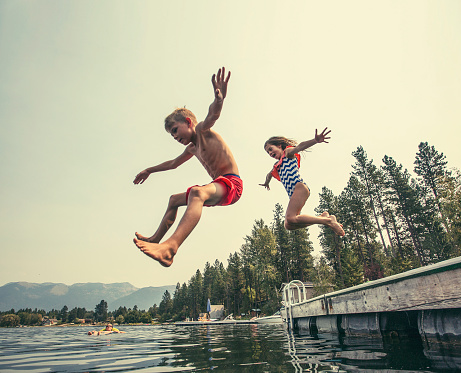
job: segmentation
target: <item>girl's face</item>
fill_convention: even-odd
[[[282,145],[277,145],[267,144],[265,147],[265,149],[269,156],[276,159],[280,159],[281,158],[283,154],[283,150],[281,146]]]

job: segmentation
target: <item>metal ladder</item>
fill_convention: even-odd
[[[298,280],[293,280],[283,288],[282,301],[282,305],[286,308],[287,322],[291,330],[293,330],[293,321],[292,306],[303,302],[307,301],[306,295],[306,291],[304,283]]]

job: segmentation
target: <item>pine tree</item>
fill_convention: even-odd
[[[199,269],[197,269],[196,273],[189,282],[188,289],[189,289],[188,296],[188,303],[190,308],[189,311],[189,317],[197,319],[199,315],[199,313],[203,312],[206,308],[206,300],[205,295],[203,289],[203,277]]]
[[[403,166],[396,163],[391,157],[385,156],[383,159],[384,166],[382,166],[384,173],[386,185],[388,189],[387,193],[387,201],[394,206],[396,221],[396,228],[402,236],[407,232],[407,236],[412,242],[414,252],[417,256],[420,266],[427,264],[427,259],[423,257],[423,250],[421,240],[421,236],[416,221],[418,214],[421,214],[422,209],[418,201],[418,194],[412,187],[410,183],[410,176],[406,170],[402,172]],[[399,224],[404,224],[405,228],[400,230]]]
[[[104,321],[107,319],[108,313],[108,306],[106,301],[105,300],[101,300],[99,304],[95,306],[95,317],[97,321]]]
[[[342,267],[341,256],[342,243],[336,234],[329,227],[321,226],[320,240],[320,243],[322,247],[322,252],[328,262],[334,269],[336,276],[335,283],[342,289],[345,285]],[[339,221],[343,221],[345,215],[340,215],[339,212],[340,212],[338,198],[334,196],[331,190],[323,186],[322,191],[319,195],[320,198],[319,205],[315,210],[319,215],[325,211],[332,215],[336,215]]]
[[[447,163],[446,158],[443,153],[439,153],[434,146],[429,146],[428,142],[421,142],[418,147],[420,149],[416,155],[414,171],[420,177],[422,184],[427,188],[422,188],[422,191],[429,191],[423,195],[427,206],[432,210],[432,204],[435,210],[431,212],[432,223],[434,226],[432,234],[438,236],[433,243],[440,246],[438,252],[442,252],[439,259],[445,259],[450,256],[456,243],[451,240],[452,235],[450,231],[450,224],[442,206],[440,184],[445,177],[450,178],[451,174],[446,167]],[[443,228],[447,233],[445,237],[441,237],[445,234],[439,230],[437,219],[442,224]],[[447,241],[447,245],[442,241]]]
[[[265,224],[261,218],[255,222],[251,234],[245,238],[245,243],[242,247],[242,255],[247,271],[250,276],[248,297],[253,297],[253,291],[255,296],[252,300],[252,308],[258,308],[262,301],[267,301],[273,291],[276,280],[274,259],[276,252],[276,242],[275,237],[270,229]]]
[[[344,192],[345,199],[348,201],[350,212],[353,217],[356,220],[355,229],[356,227],[355,238],[359,252],[359,257],[364,258],[363,263],[364,267],[373,267],[375,264],[375,257],[373,241],[376,235],[376,231],[370,218],[372,215],[370,205],[366,197],[366,189],[355,176],[351,176]],[[365,245],[365,253],[361,254],[363,240]]]
[[[376,166],[374,166],[372,162],[367,159],[367,155],[362,146],[359,146],[356,151],[351,154],[356,158],[356,163],[352,166],[354,170],[353,175],[356,175],[361,181],[363,185],[365,185],[370,207],[374,218],[378,233],[379,233],[383,247],[387,255],[389,255],[379,220],[375,200],[379,206],[380,195],[379,194],[380,189],[376,184],[379,179]],[[385,214],[383,218],[386,224]]]
[[[231,314],[237,315],[241,313],[241,309],[243,300],[243,295],[245,287],[244,284],[243,267],[241,259],[238,253],[230,254],[228,261],[227,274],[228,272],[228,281],[229,285],[228,290],[229,295],[230,303],[227,308]]]
[[[308,228],[294,230],[289,232],[289,240],[293,255],[292,260],[290,274],[291,272],[291,280],[296,279],[303,282],[308,280],[313,267],[313,259],[312,255],[313,247],[312,243],[309,239]]]
[[[461,255],[461,172],[456,169],[450,175],[447,173],[438,180],[439,196],[442,213],[446,220],[447,227],[448,241],[453,244],[453,249],[452,256],[457,256]]]
[[[171,295],[168,290],[166,290],[159,305],[159,312],[161,315],[163,321],[165,321],[171,318],[173,310],[173,301],[171,297]],[[134,311],[138,311],[136,306],[135,305]],[[137,316],[140,317],[140,314]]]
[[[271,225],[271,228],[276,240],[276,249],[277,251],[275,259],[275,264],[279,278],[279,283],[286,282],[286,283],[290,282],[289,263],[291,255],[291,249],[289,243],[289,236],[287,231],[284,226],[284,220],[285,220],[283,207],[277,203],[275,206],[273,218]]]
[[[419,151],[416,155],[414,171],[417,175],[421,177],[424,183],[432,192],[440,212],[441,209],[439,194],[439,181],[447,172],[446,164],[447,165],[446,157],[437,151],[434,146],[429,146],[428,142],[421,142],[418,147]]]

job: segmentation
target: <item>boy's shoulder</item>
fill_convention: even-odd
[[[198,130],[199,132],[203,130],[203,126],[204,122],[202,121],[200,122],[196,125],[194,129],[197,133]]]

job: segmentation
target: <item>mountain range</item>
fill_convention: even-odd
[[[45,283],[11,282],[0,287],[0,311],[7,311],[13,309],[17,310],[27,308],[35,309],[36,308],[48,311],[52,309],[60,310],[66,305],[70,310],[76,307],[83,307],[89,310],[94,310],[97,304],[103,300],[107,302],[109,311],[117,310],[121,305],[131,309],[136,305],[140,310],[147,309],[155,304],[159,305],[166,290],[168,290],[173,298],[176,285],[169,285],[158,287],[151,287],[137,288],[129,283],[113,283],[109,284],[97,283],[78,283],[69,286],[61,283]]]

